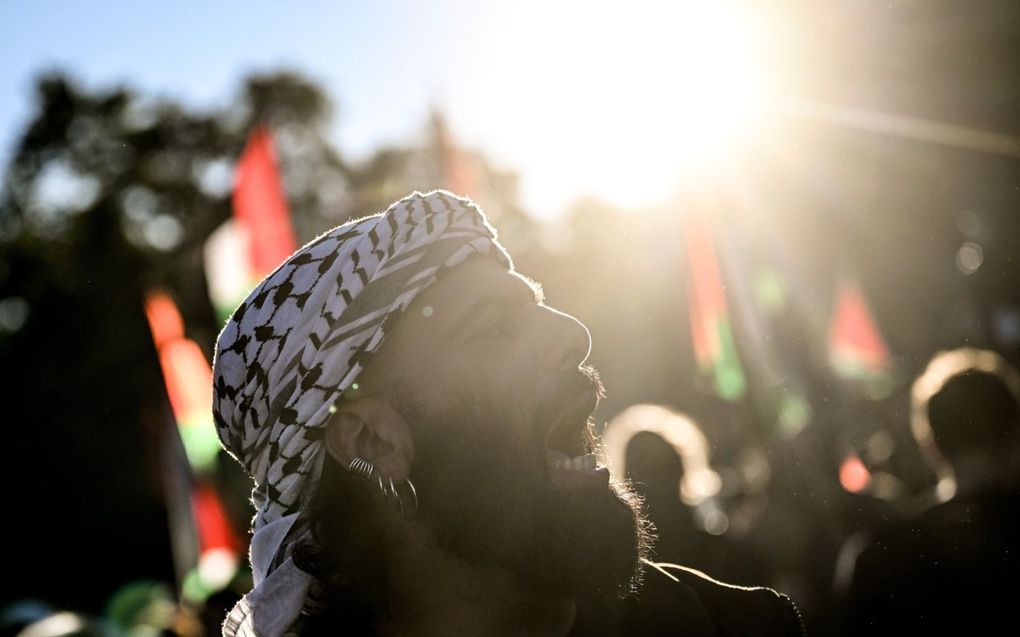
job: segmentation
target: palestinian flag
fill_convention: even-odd
[[[746,391],[747,383],[737,351],[728,310],[725,290],[709,224],[703,216],[691,215],[685,219],[685,232],[689,262],[690,282],[688,302],[691,333],[696,360],[701,371],[711,379],[714,392],[723,399],[733,401],[741,399]]]
[[[193,341],[185,337],[183,320],[173,300],[165,292],[155,291],[146,296],[145,309],[160,363],[166,389],[181,445],[167,445],[164,467],[167,503],[176,560],[188,562],[177,566],[182,574],[182,592],[186,598],[197,601],[227,585],[237,571],[242,550],[240,540],[230,524],[218,490],[214,486],[216,458],[221,448],[212,416],[212,371],[200,347]],[[181,446],[187,461],[177,460]]]
[[[205,246],[206,275],[211,298],[218,316],[225,320],[252,288],[296,250],[297,245],[283,188],[277,165],[275,149],[270,131],[266,126],[257,126],[251,134],[246,147],[237,164],[233,197],[233,218],[226,222],[211,235]]]
[[[479,196],[475,169],[464,153],[453,140],[445,119],[439,112],[435,111],[432,116],[432,134],[434,147],[437,154],[440,171],[440,176],[444,187],[459,195],[475,198]]]
[[[212,399],[212,374],[210,366],[199,346],[192,340],[185,338],[183,319],[171,298],[165,292],[153,292],[147,295],[145,307],[151,330],[157,350],[167,392],[189,463],[198,474],[213,469],[220,446],[211,411]]]
[[[844,280],[840,285],[828,337],[829,363],[835,373],[842,378],[853,379],[870,379],[888,374],[890,370],[890,354],[860,288],[851,280]]]

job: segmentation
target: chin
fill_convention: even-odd
[[[548,582],[566,593],[597,598],[624,597],[639,590],[643,570],[643,560],[650,553],[654,539],[651,533],[651,526],[643,514],[643,502],[637,494],[624,486],[612,483],[600,488],[577,488],[558,491],[558,512],[550,521],[550,525],[560,526],[559,531],[553,534],[556,540],[546,543],[546,565],[556,564],[560,573],[559,577],[550,577]]]
[[[552,478],[557,473],[531,463],[513,462],[510,454],[457,454],[457,460],[448,457],[443,471],[426,471],[418,476],[422,520],[432,528],[439,547],[464,560],[497,566],[517,576],[524,586],[539,593],[556,596],[624,596],[634,591],[640,582],[642,560],[651,548],[652,539],[639,496],[621,486],[585,475],[565,486]],[[445,493],[438,501],[432,496]]]
[[[538,593],[557,596],[624,596],[636,590],[642,573],[642,560],[650,550],[652,538],[640,498],[625,486],[610,482],[608,470],[597,462],[594,454],[596,439],[588,418],[599,401],[600,387],[594,377],[568,378],[542,413],[513,417],[475,395],[448,401],[443,414],[430,415],[403,407],[404,414],[417,430],[434,434],[415,436],[416,458],[413,479],[418,487],[421,506],[419,519],[430,527],[440,548],[466,561],[497,566],[516,576],[523,586]]]

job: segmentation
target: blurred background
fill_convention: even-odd
[[[249,481],[216,444],[209,408],[209,363],[219,326],[248,289],[298,245],[353,216],[376,212],[414,189],[447,188],[470,196],[488,212],[521,271],[543,282],[549,303],[579,317],[593,332],[593,359],[609,389],[597,422],[611,423],[614,469],[639,483],[662,538],[657,557],[694,566],[726,581],[776,586],[797,601],[813,634],[838,633],[840,554],[848,539],[882,521],[908,516],[937,498],[937,480],[910,436],[910,384],[938,350],[966,345],[994,350],[1020,364],[1020,10],[1015,0],[710,2],[243,2],[12,2],[0,7],[0,343],[4,375],[8,546],[0,618],[4,635],[215,635],[223,611],[250,582],[246,561]]]

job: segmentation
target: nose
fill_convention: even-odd
[[[568,371],[576,369],[584,364],[590,354],[591,344],[590,334],[586,326],[573,316],[546,306],[541,308],[544,315],[543,338],[541,339],[548,355],[547,361],[551,368],[557,371]]]

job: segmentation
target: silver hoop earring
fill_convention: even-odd
[[[403,502],[401,498],[394,485],[392,478],[388,478],[388,491],[387,496],[392,495],[397,502],[399,507],[402,514],[404,513],[404,507]]]
[[[413,483],[409,478],[405,478],[405,481],[410,489],[413,497],[413,501],[414,505],[413,515],[417,514],[419,506],[418,498],[416,489]]]
[[[371,462],[356,456],[349,465],[348,470],[352,473],[366,479],[370,477],[374,470],[374,466]]]
[[[390,479],[390,492],[398,504],[402,515],[409,519],[413,519],[417,514],[419,506],[416,489],[409,478],[405,478],[403,482],[405,482],[411,493],[411,502],[405,505],[404,498],[397,486]],[[413,508],[409,505],[413,503]]]

